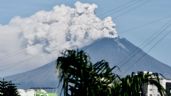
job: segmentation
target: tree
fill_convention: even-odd
[[[19,96],[16,86],[10,81],[5,81],[4,78],[1,82],[0,80],[0,96]]]
[[[57,62],[57,69],[59,70],[60,84],[61,82],[63,83],[62,88],[63,88],[64,96],[111,96],[112,94],[111,86],[112,87],[114,87],[113,83],[117,81],[119,76],[115,74],[112,73],[112,70],[117,67],[116,66],[112,68],[111,69],[107,61],[102,60],[94,64],[90,61],[90,57],[83,51],[76,50],[67,50],[63,52],[61,57],[58,57]]]
[[[60,92],[64,92],[64,96],[145,96],[145,90],[144,90],[147,84],[152,84],[156,86],[161,95],[162,96],[166,95],[163,88],[160,84],[160,82],[158,74],[154,73],[154,74],[140,72],[136,73],[134,73],[134,72],[130,75],[125,76],[127,77],[121,78],[116,74],[113,73],[113,71],[116,67],[117,66],[111,67],[110,67],[108,63],[104,60],[102,60],[94,64],[90,61],[90,58],[84,51],[80,50],[67,50],[63,52],[61,57],[58,57],[57,61],[57,65],[56,67],[58,70],[60,79],[59,84],[63,83],[62,84],[62,91]]]

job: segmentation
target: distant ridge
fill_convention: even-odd
[[[157,72],[163,74],[166,78],[171,79],[171,67],[155,59],[144,52],[139,48],[134,45],[124,38],[118,38],[120,37],[116,38],[106,38],[100,39],[91,44],[90,45],[83,48],[89,55],[90,56],[92,61],[95,62],[100,60],[103,59],[109,62],[111,66],[115,66],[116,65],[120,67],[120,71],[117,71],[117,72],[120,76],[124,76],[131,73],[131,72],[144,71],[148,71]],[[51,63],[45,65],[39,68],[26,72],[11,76],[7,77],[6,78],[6,79],[11,80],[16,83],[19,88],[25,88],[42,87],[47,88],[45,87],[53,88],[57,87],[57,82],[58,82],[56,70],[56,66],[55,62],[51,62]],[[133,53],[136,53],[134,56]]]
[[[45,89],[47,88],[52,89],[57,87],[57,80],[58,82],[56,71],[56,66],[55,62],[52,62],[36,69],[26,72],[10,76],[5,78],[5,79],[10,80],[12,80],[18,87],[19,88],[27,89],[30,88],[45,88]]]

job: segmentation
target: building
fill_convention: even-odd
[[[165,78],[164,76],[160,75],[159,74],[160,82],[160,83],[166,91],[167,96],[171,96],[171,80]],[[160,92],[159,94],[158,89],[155,85],[148,84],[145,88],[145,90],[146,96],[160,96]],[[147,73],[147,71],[144,71],[144,73]],[[152,73],[151,71],[150,73]]]
[[[56,96],[58,95],[54,92],[47,92],[46,90],[42,89],[18,89],[18,92],[20,96]]]

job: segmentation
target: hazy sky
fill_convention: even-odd
[[[118,33],[120,37],[123,37],[127,39],[136,45],[140,47],[149,54],[155,58],[171,66],[171,42],[171,32],[169,32],[171,28],[171,5],[171,0],[80,0],[81,2],[85,2],[94,3],[98,5],[97,11],[97,15],[102,18],[106,17],[107,16],[111,16],[116,24],[116,28]],[[30,16],[38,11],[43,10],[51,10],[55,5],[64,3],[67,5],[71,5],[72,7],[75,0],[0,0],[0,24],[5,25],[14,17],[17,16],[26,17]]]

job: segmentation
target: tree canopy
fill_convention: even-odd
[[[0,96],[19,96],[17,89],[15,85],[16,84],[14,84],[10,81],[5,81],[4,79],[0,81]]]
[[[57,62],[57,66],[56,66],[58,70],[60,79],[59,83],[61,84],[62,82],[62,91],[60,92],[64,92],[64,96],[145,96],[143,87],[147,84],[153,84],[157,86],[159,93],[160,91],[161,96],[164,96],[164,90],[162,86],[160,85],[159,78],[157,74],[151,74],[147,73],[145,74],[141,72],[137,73],[138,74],[133,73],[123,78],[121,78],[116,74],[112,71],[118,66],[111,67],[107,61],[103,60],[97,62],[93,64],[90,60],[90,58],[84,51],[80,50],[67,50],[62,53],[62,56],[58,57]]]

